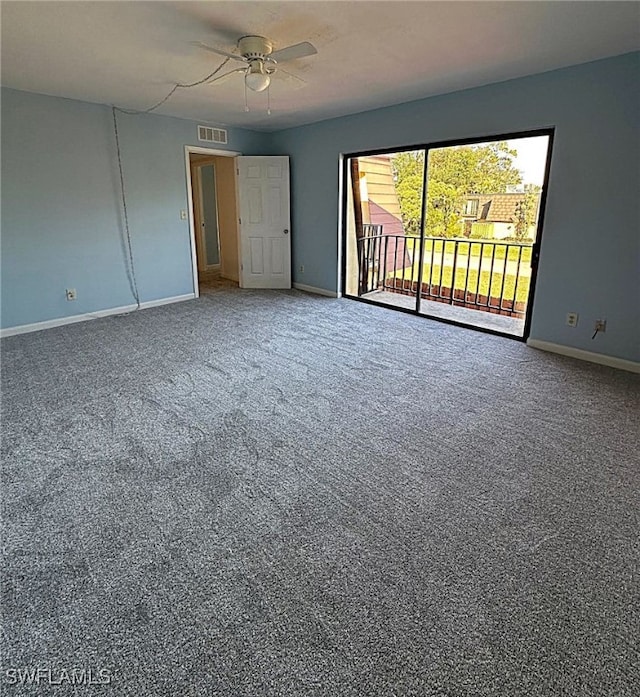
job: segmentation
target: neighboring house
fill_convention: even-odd
[[[394,236],[381,248],[386,250],[386,270],[390,272],[397,268],[411,265],[411,259],[405,248],[405,241],[403,237],[404,233],[399,200],[397,196],[390,155],[384,154],[358,158],[358,163],[360,175],[360,190],[363,224],[382,225],[381,235],[389,237]]]
[[[465,236],[473,238],[486,239],[502,239],[515,237],[515,224],[517,217],[518,206],[525,201],[526,195],[535,196],[535,207],[534,222],[529,227],[526,237],[530,240],[535,239],[540,199],[540,193],[526,194],[522,192],[512,193],[476,194],[467,194],[462,208],[462,225]]]
[[[358,163],[360,175],[360,191],[362,206],[363,223],[369,223],[375,225],[383,225],[383,235],[404,235],[399,201],[396,191],[390,155],[380,155],[358,158]]]

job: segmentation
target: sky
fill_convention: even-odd
[[[544,180],[544,173],[549,136],[536,136],[536,137],[522,138],[507,141],[509,148],[518,151],[518,155],[514,160],[514,165],[522,172],[524,184],[536,184],[542,187]]]

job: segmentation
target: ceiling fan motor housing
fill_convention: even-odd
[[[273,43],[264,37],[251,35],[249,36],[244,36],[238,40],[238,48],[242,56],[248,60],[263,59],[267,58],[271,53],[273,49]]]

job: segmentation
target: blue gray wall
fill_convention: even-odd
[[[292,233],[294,281],[333,291],[338,290],[338,172],[341,153],[498,134],[556,126],[550,184],[530,337],[636,361],[640,359],[640,187],[639,170],[640,154],[638,81],[640,54],[636,53],[579,66],[331,120],[274,134],[271,152],[290,155],[292,179]],[[591,340],[594,319],[607,318],[607,333]],[[565,325],[565,314],[571,310],[580,313],[580,323],[574,330]]]
[[[2,223],[1,310],[2,327],[10,327],[135,304],[127,270],[128,266],[111,108],[104,106],[4,89],[2,93]],[[180,211],[187,208],[184,145],[204,145],[197,141],[196,122],[153,115],[140,116],[117,114],[137,282],[141,303],[193,293],[190,240],[188,222],[180,219]],[[265,135],[231,128],[227,149],[253,154],[261,154]],[[65,287],[77,289],[77,300],[69,303],[65,298]]]

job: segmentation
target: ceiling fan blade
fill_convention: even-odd
[[[269,57],[279,62],[297,59],[317,54],[317,50],[310,42],[302,42],[297,44],[289,46],[271,53]]]
[[[208,84],[210,84],[225,80],[227,78],[237,73],[242,73],[246,72],[247,68],[238,68],[223,74],[208,81]]]
[[[272,75],[277,79],[279,83],[285,84],[290,90],[297,90],[306,86],[307,82],[301,78],[279,67]]]
[[[230,53],[207,45],[201,42],[191,42],[191,44],[202,49],[215,53],[219,55],[234,59],[242,62],[246,62],[245,58],[239,55]]]

